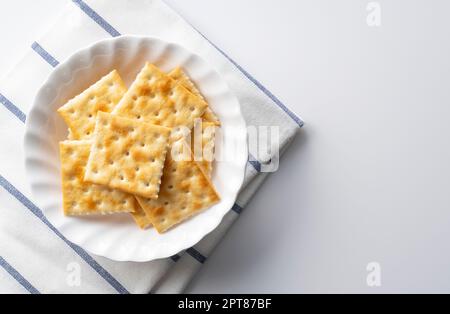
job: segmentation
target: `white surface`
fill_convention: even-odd
[[[337,1],[327,0],[290,1],[258,0],[188,0],[169,0],[170,4],[214,42],[228,53],[304,119],[307,124],[283,160],[280,171],[269,179],[190,287],[189,292],[450,292],[450,256],[447,249],[447,239],[450,235],[449,156],[450,113],[448,83],[450,78],[449,11],[450,5],[447,1],[403,0],[381,1],[381,27],[369,27],[366,22],[368,1],[354,0]],[[0,36],[4,43],[0,52],[0,72],[6,71],[42,30],[42,21],[51,20],[66,1],[54,0],[0,1],[0,11],[7,10],[8,14],[2,14]],[[368,262],[379,262],[381,266],[381,287],[369,288],[366,283]]]
[[[248,158],[246,125],[237,98],[231,91],[226,82],[205,60],[181,46],[154,38],[135,36],[122,36],[101,41],[77,52],[58,66],[38,92],[26,122],[26,131],[24,143],[25,151],[26,170],[34,199],[52,224],[68,239],[91,253],[118,261],[144,262],[170,257],[193,246],[216,228],[235,203],[243,182]],[[61,106],[114,69],[118,70],[128,87],[132,84],[134,79],[147,61],[167,72],[180,65],[190,76],[222,123],[221,132],[222,141],[216,141],[216,149],[223,153],[223,158],[215,162],[212,180],[221,198],[220,202],[203,212],[162,234],[158,234],[154,228],[145,231],[138,229],[130,215],[112,215],[96,217],[67,218],[62,213],[60,162],[58,146],[60,141],[67,139],[67,127],[56,111]]]

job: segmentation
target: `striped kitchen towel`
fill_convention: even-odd
[[[47,33],[30,45],[30,49],[16,67],[0,81],[0,267],[0,292],[25,293],[182,293],[186,286],[236,219],[268,174],[264,172],[265,165],[270,162],[272,156],[259,154],[251,147],[244,186],[235,205],[217,229],[195,246],[168,259],[143,263],[117,262],[93,255],[67,240],[45,217],[31,196],[24,167],[23,145],[24,123],[36,92],[54,68],[77,50],[101,39],[128,34],[155,36],[182,45],[206,59],[224,78],[240,101],[247,124],[253,126],[278,126],[282,150],[286,148],[303,122],[290,111],[264,87],[217,47],[160,0],[67,0],[67,6]]]

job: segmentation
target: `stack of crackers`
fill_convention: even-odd
[[[103,215],[129,212],[139,227],[145,229],[153,226],[160,234],[219,202],[220,198],[211,181],[212,165],[211,153],[214,149],[215,131],[220,122],[194,84],[180,67],[167,74],[148,62],[128,90],[117,71],[113,71],[58,109],[69,128],[68,139],[60,143],[63,203],[64,213],[68,216]],[[193,158],[194,143],[199,143],[202,154]],[[198,138],[193,138],[193,134],[200,134]],[[191,132],[195,127],[200,132]]]

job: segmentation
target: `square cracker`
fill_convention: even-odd
[[[114,110],[113,113],[124,117],[146,121],[153,124],[173,128],[171,127],[185,126],[189,129],[193,127],[195,119],[200,118],[203,114],[208,106],[206,102],[201,98],[189,92],[186,88],[179,84],[152,64],[147,63],[140,72],[132,85]]]
[[[161,181],[162,171],[168,147],[168,141],[171,130],[167,128],[106,113],[98,112],[93,141],[85,175],[85,181],[105,185],[128,193],[150,198],[157,198]]]
[[[170,71],[169,76],[187,89],[192,93],[200,98],[204,99],[203,95],[202,95],[198,89],[189,77],[183,70],[180,66]],[[204,121],[213,123],[218,126],[221,124],[219,119],[209,106],[208,106],[201,118]]]
[[[75,216],[82,215],[105,214],[127,212],[133,212],[136,205],[137,205],[134,196],[99,185],[84,182],[84,176],[85,168],[89,155],[91,144],[89,141],[65,141],[60,143],[60,149],[63,201],[63,206],[65,215]]]
[[[159,196],[157,200],[147,199],[140,197],[136,197],[139,203],[158,232],[162,233],[194,215],[210,207],[219,202],[220,198],[211,182],[195,161],[175,161],[168,155],[166,162]]]
[[[118,103],[125,93],[127,89],[118,72],[114,70],[87,89],[79,95],[70,100],[64,105],[58,109],[58,113],[63,117],[70,130],[69,134],[71,140],[79,140],[92,138],[95,125],[95,118],[98,111],[111,112]]]

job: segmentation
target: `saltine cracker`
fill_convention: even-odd
[[[177,127],[183,126],[191,129],[194,125],[194,121],[202,116],[208,106],[206,102],[201,98],[193,94],[187,89],[175,81],[166,74],[150,63],[146,63],[127,92],[112,113],[128,118],[140,120],[174,129],[172,136],[173,141],[180,139],[182,137],[177,135]]]
[[[164,169],[162,182],[158,199],[155,200],[137,197],[138,202],[155,228],[159,233],[163,233],[174,226],[184,221],[194,215],[210,207],[219,202],[220,198],[213,185],[206,175],[195,161],[175,161],[168,155]]]
[[[169,71],[169,76],[180,84],[182,85],[195,95],[203,99],[205,99],[201,93],[189,77],[183,70],[181,67],[177,67],[170,72]],[[205,111],[201,118],[203,121],[208,122],[214,123],[215,125],[220,126],[221,124],[219,119],[209,106],[208,106]]]
[[[91,143],[88,141],[65,141],[60,143],[61,175],[62,181],[63,203],[64,214],[70,216],[119,213],[126,212],[133,212],[137,204],[134,196],[103,186],[90,183],[84,181],[84,176],[85,168],[89,155]]]
[[[68,101],[65,105],[58,109],[58,112],[62,117],[70,129],[68,137],[72,140],[82,140],[92,138],[95,125],[95,119],[98,111],[111,112],[126,92],[127,88],[117,71],[114,70],[102,78],[97,82],[77,96]]]
[[[85,175],[85,181],[105,185],[129,193],[149,198],[157,198],[165,159],[168,148],[171,129],[106,113],[98,112],[97,120],[93,142]]]

